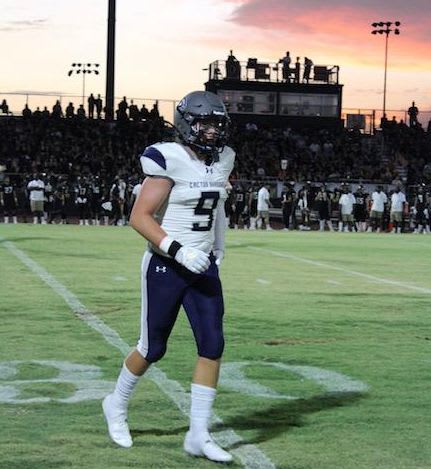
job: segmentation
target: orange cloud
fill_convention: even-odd
[[[389,0],[377,2],[369,0],[356,1],[348,0],[327,0],[323,2],[316,0],[308,0],[304,2],[289,0],[244,0],[232,2],[238,5],[234,11],[230,20],[239,25],[261,30],[260,37],[271,32],[284,34],[285,42],[304,44],[316,54],[323,52],[326,57],[331,49],[335,57],[371,64],[380,64],[385,35],[371,36],[371,23],[385,19],[402,21],[400,36],[390,35],[390,45],[392,56],[396,58],[396,64],[402,68],[414,66],[418,68],[429,67],[431,60],[429,49],[431,38],[431,15],[428,15],[429,7],[429,0],[412,0],[408,2],[401,0]],[[286,44],[283,49],[290,46]]]

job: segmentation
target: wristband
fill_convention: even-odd
[[[182,247],[182,245],[178,242],[174,240],[171,244],[168,250],[168,254],[174,259],[177,253]]]
[[[182,245],[178,242],[174,240],[171,237],[167,236],[163,238],[159,245],[159,248],[164,252],[174,258],[179,250],[182,248]]]

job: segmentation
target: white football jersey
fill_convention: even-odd
[[[231,148],[226,146],[220,154],[218,161],[208,165],[203,161],[189,154],[183,145],[176,143],[157,143],[147,148],[141,156],[141,163],[145,175],[169,178],[173,182],[173,186],[166,202],[157,213],[157,219],[164,230],[168,235],[182,244],[200,249],[208,253],[211,251],[214,241],[214,220],[218,203],[223,205],[227,197],[226,187],[229,177],[234,165],[235,153]],[[156,247],[151,247],[159,252]]]

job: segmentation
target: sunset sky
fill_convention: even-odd
[[[344,106],[355,108],[382,108],[384,56],[384,35],[371,35],[371,22],[401,20],[401,36],[390,35],[387,109],[406,109],[414,99],[420,109],[431,110],[431,0],[228,0],[117,0],[116,96],[143,98],[178,99],[191,90],[202,89],[208,73],[202,70],[212,61],[226,58],[230,48],[239,60],[255,57],[266,62],[276,62],[288,49],[292,56],[311,57],[315,64],[339,65],[341,69],[340,81],[344,84]],[[101,76],[87,76],[87,92],[105,94],[107,0],[0,0],[1,9],[0,28],[0,51],[1,61],[0,98],[5,97],[21,110],[21,103],[1,94],[7,92],[45,92],[81,94],[83,80],[78,76],[66,76],[72,62],[100,62]]]

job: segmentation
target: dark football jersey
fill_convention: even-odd
[[[102,188],[100,184],[95,183],[95,184],[92,185],[91,190],[91,197],[94,201],[95,198],[97,200],[101,198],[102,194]]]
[[[296,192],[292,190],[282,191],[281,198],[282,202],[290,204],[295,200]]]
[[[357,209],[361,209],[366,210],[367,206],[367,200],[368,194],[356,192],[354,195],[356,201],[354,205],[354,208]]]
[[[426,206],[426,204],[427,198],[425,193],[418,193],[416,196],[416,201],[415,206],[417,210],[424,210]]]
[[[1,189],[1,190],[3,194],[3,199],[5,202],[6,203],[10,201],[13,201],[15,197],[15,189],[13,185],[9,184],[5,184]]]
[[[244,204],[245,202],[246,195],[245,192],[241,190],[237,190],[234,195],[235,199],[235,204],[239,204],[237,205]]]
[[[76,189],[76,193],[77,197],[85,198],[89,196],[90,192],[90,190],[89,186],[85,185],[78,185]]]

